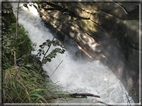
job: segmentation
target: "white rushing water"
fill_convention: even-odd
[[[73,93],[89,93],[96,94],[100,96],[100,98],[90,97],[86,99],[81,99],[79,100],[77,99],[69,102],[87,102],[92,103],[98,100],[102,101],[106,103],[128,103],[128,99],[126,95],[127,94],[128,96],[128,94],[121,82],[119,81],[109,68],[97,60],[92,61],[94,62],[89,62],[83,63],[79,61],[75,61],[69,53],[67,50],[64,54],[59,54],[55,57],[57,58],[52,59],[52,62],[48,63],[42,67],[48,72],[49,77],[62,60],[64,60],[63,61],[59,67],[54,73],[51,77],[51,80],[55,83],[59,85],[63,91],[67,91]],[[53,36],[49,31],[41,22],[41,20],[36,10],[33,6],[29,6],[29,10],[23,7],[22,8],[19,13],[19,22],[28,32],[29,38],[30,38],[32,42],[36,44],[35,49],[36,50],[40,49],[39,48],[40,43],[41,44],[48,39],[52,39],[54,37]],[[15,11],[17,4],[13,3],[13,10]],[[32,54],[36,54],[38,52],[33,50]],[[129,97],[129,99],[133,104],[133,101],[131,97]],[[62,102],[60,101],[54,101],[57,102]],[[71,48],[72,50],[75,48]],[[53,49],[53,48],[54,47],[50,48]]]

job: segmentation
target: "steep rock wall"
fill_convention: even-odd
[[[39,12],[42,18],[46,24],[48,28],[50,28],[53,33],[57,32],[58,38],[64,40],[65,35],[71,38],[79,45],[81,50],[89,57],[92,59],[97,59],[109,66],[116,75],[122,82],[129,93],[133,98],[136,103],[140,99],[138,98],[139,94],[139,83],[140,85],[139,72],[139,53],[141,53],[141,50],[139,50],[139,38],[142,38],[139,35],[139,20],[138,22],[139,14],[139,3],[123,3],[111,2],[107,3],[98,2],[76,3],[66,3],[40,2],[39,5]]]

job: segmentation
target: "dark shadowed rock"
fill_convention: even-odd
[[[40,7],[39,12],[41,17],[49,29],[53,32],[57,31],[58,38],[60,38],[64,41],[65,36],[67,36],[74,40],[80,47],[80,50],[84,52],[90,58],[99,60],[110,68],[122,82],[129,93],[133,98],[135,102],[139,102],[139,73],[139,58],[139,53],[141,53],[141,50],[139,50],[139,19],[138,21],[139,13],[139,5],[137,2],[133,3],[113,2],[98,2],[76,3],[63,3],[43,2],[39,4]],[[76,51],[76,55],[83,54]]]

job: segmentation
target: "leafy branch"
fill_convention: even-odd
[[[49,40],[49,39],[41,45],[39,46],[40,48],[38,51],[37,56],[40,60],[40,56],[43,55],[42,61],[41,59],[42,64],[46,64],[47,62],[51,62],[51,60],[53,57],[54,59],[58,52],[59,53],[63,54],[65,52],[65,48],[63,44],[57,40],[54,40],[55,37],[57,33],[58,29],[59,28],[63,25],[62,24],[66,22],[66,20],[63,20],[61,24],[58,26],[57,26],[55,34],[52,40]],[[47,55],[47,54],[49,51],[51,47],[51,45],[55,46],[59,46],[60,47],[56,48],[53,50]],[[47,51],[46,49],[46,53],[44,49],[46,47],[44,46],[48,46]]]
[[[63,54],[65,52],[64,45],[60,42],[56,40],[54,40],[54,36],[52,40],[46,40],[46,42],[45,42],[39,46],[40,48],[38,51],[37,56],[40,60],[40,56],[43,55],[42,61],[41,59],[42,64],[46,64],[47,62],[51,62],[51,60],[53,57],[54,59],[58,52],[59,53]],[[60,46],[60,49],[59,47],[54,49],[48,54],[47,54],[49,51],[52,45],[55,46]],[[46,47],[48,47],[46,51],[43,49]]]

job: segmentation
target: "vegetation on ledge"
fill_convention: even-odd
[[[38,60],[36,56],[31,55],[31,51],[33,50],[31,41],[30,40],[24,28],[16,22],[16,19],[13,13],[12,8],[9,3],[7,3],[3,2],[2,7],[2,51],[2,57],[3,85],[2,83],[3,88],[2,93],[3,93],[2,98],[3,96],[3,103],[47,103],[51,102],[51,98],[54,98],[54,96],[58,97],[57,92],[58,87],[54,84],[47,78],[47,74],[45,71],[41,70],[42,68],[42,63]]]

